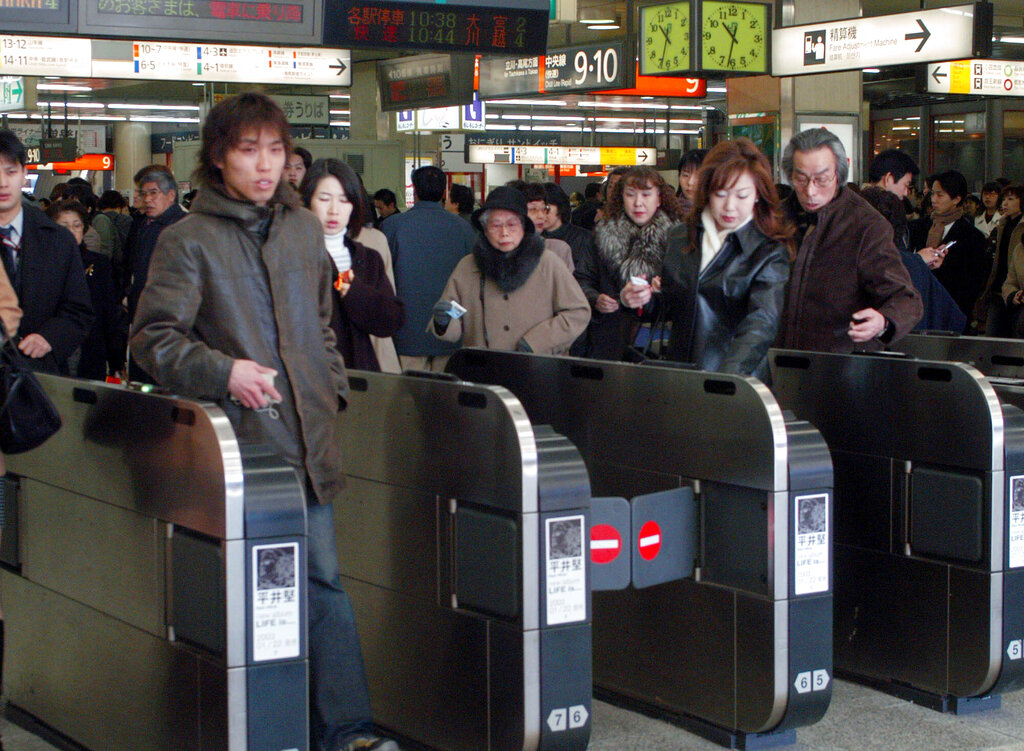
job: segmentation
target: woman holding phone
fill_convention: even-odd
[[[654,308],[661,306],[672,326],[667,359],[693,363],[702,369],[768,378],[767,352],[777,335],[793,253],[793,228],[782,211],[767,159],[748,138],[719,143],[709,152],[697,174],[693,208],[683,223],[669,230],[663,270],[650,285],[629,282],[620,294],[624,305],[635,309],[648,304],[654,294]]]

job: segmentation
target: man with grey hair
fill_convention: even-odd
[[[783,205],[797,227],[797,254],[792,266],[788,296],[778,341],[785,348],[839,352],[877,350],[907,334],[922,316],[922,303],[893,242],[892,226],[846,184],[850,167],[840,139],[826,129],[818,128],[795,134],[784,151],[782,169],[795,191]]]
[[[139,297],[146,284],[150,259],[160,234],[168,227],[187,215],[178,203],[177,183],[172,172],[165,166],[153,164],[144,167],[135,174],[134,179],[141,208],[141,214],[134,222],[125,244],[124,267],[121,276],[125,289],[129,324],[133,320]],[[138,367],[134,360],[129,360],[129,379],[150,383],[152,379]]]

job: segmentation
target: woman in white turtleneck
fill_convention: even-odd
[[[702,369],[768,378],[767,352],[778,333],[792,253],[793,228],[783,214],[767,160],[749,139],[741,138],[719,144],[708,153],[697,175],[693,209],[685,221],[669,230],[663,272],[648,285],[627,284],[620,298],[629,307],[638,308],[649,304],[673,323],[666,358],[694,364]]]
[[[380,367],[369,336],[390,337],[404,324],[404,305],[397,297],[386,274],[381,256],[353,239],[361,230],[367,212],[363,190],[354,171],[345,163],[335,159],[321,159],[314,162],[306,174],[299,189],[304,203],[319,218],[324,230],[326,247],[334,268],[334,309],[331,322],[337,341],[336,345],[349,368],[378,371]]]

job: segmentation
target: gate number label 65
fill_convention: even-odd
[[[798,674],[794,682],[794,686],[799,694],[803,694],[814,691],[822,691],[829,685],[830,679],[828,671],[824,669],[819,669],[812,671],[805,671]]]

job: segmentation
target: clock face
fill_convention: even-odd
[[[646,75],[653,75],[692,70],[691,57],[691,4],[687,1],[640,7],[640,73]]]
[[[749,2],[736,2],[729,0],[704,0],[701,5],[701,70],[737,73],[768,73],[768,41],[771,31],[769,24],[769,8],[768,4]]]

